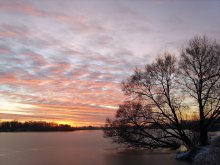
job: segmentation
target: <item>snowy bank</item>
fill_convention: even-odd
[[[176,159],[180,160],[191,161],[192,161],[194,165],[220,165],[220,136],[216,136],[218,137],[213,138],[210,145],[204,147],[200,147],[194,148],[186,152],[181,153],[176,156]]]
[[[220,163],[220,136],[217,137],[212,140],[210,145],[205,147],[201,148],[197,154],[195,155],[193,163],[195,165],[219,165]]]

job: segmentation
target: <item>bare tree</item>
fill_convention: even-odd
[[[134,146],[138,145],[149,148],[166,147],[176,147],[183,143],[190,148],[192,145],[188,133],[184,129],[183,125],[182,112],[185,108],[182,103],[181,91],[176,87],[177,71],[177,63],[175,57],[172,55],[167,53],[162,57],[156,59],[155,63],[147,65],[143,71],[137,69],[133,75],[130,78],[123,82],[123,92],[131,97],[132,101],[120,106],[116,116],[116,120],[112,122],[108,122],[107,126],[116,128],[114,129],[110,129],[106,131],[107,136],[111,137],[116,141],[124,142]]]
[[[208,145],[208,131],[213,125],[215,119],[219,116],[220,112],[220,48],[218,44],[210,39],[204,36],[205,37],[196,37],[190,41],[188,46],[183,49],[179,65],[180,65],[180,73],[183,90],[189,94],[196,102],[196,107],[199,113],[199,121],[200,143],[202,145]]]
[[[208,128],[212,126],[214,121],[219,115],[219,86],[220,60],[219,47],[216,42],[212,42],[205,37],[201,38],[197,37],[190,41],[188,47],[184,48],[182,52],[180,61],[177,61],[174,55],[166,53],[161,57],[157,58],[154,63],[146,65],[144,69],[136,69],[133,75],[122,83],[122,88],[125,94],[129,97],[130,101],[125,101],[125,103],[119,106],[115,120],[107,119],[106,126],[105,135],[112,138],[115,142],[128,144],[130,146],[151,148],[166,147],[177,147],[183,144],[188,148],[191,148],[198,144],[203,145],[207,145],[207,134]],[[192,99],[193,97],[197,101],[196,105],[200,114],[199,123],[200,141],[196,140],[194,129],[184,118],[184,114],[186,114],[192,109],[191,105],[187,105],[187,99]]]

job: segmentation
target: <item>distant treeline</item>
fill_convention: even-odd
[[[58,124],[53,122],[35,121],[28,121],[24,122],[14,121],[7,121],[3,122],[0,122],[0,132],[35,132],[40,131],[44,132],[49,131],[68,131],[85,130],[94,130],[103,129],[100,127],[87,126],[79,127],[73,127],[67,124]]]
[[[24,122],[14,121],[7,121],[3,122],[0,122],[0,132],[35,132],[40,131],[38,132],[57,131],[67,131],[86,130],[95,130],[108,129],[112,129],[110,128],[96,127],[92,126],[72,127],[71,125],[65,124],[58,124],[53,122],[37,121],[28,121]],[[183,127],[184,125],[185,129],[191,129],[196,130],[196,129],[198,126],[198,121],[184,121]],[[216,120],[215,124],[210,131],[220,131],[220,119]],[[156,129],[159,127],[153,124],[151,125],[150,125],[146,128],[152,129]],[[170,129],[169,128],[173,126],[169,125],[169,126],[164,125],[164,128]]]

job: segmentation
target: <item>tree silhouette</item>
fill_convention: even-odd
[[[220,112],[220,45],[204,36],[205,37],[196,37],[190,41],[188,46],[182,51],[180,62],[180,74],[182,82],[182,89],[189,94],[191,98],[195,99],[199,113],[200,145],[208,145],[208,131],[213,125],[215,119],[219,116]]]
[[[106,125],[105,136],[113,138],[113,142],[124,143],[130,146],[151,148],[166,147],[171,147],[175,148],[183,144],[189,149],[197,145],[204,145],[208,144],[207,133],[219,115],[220,90],[219,92],[220,60],[220,53],[219,45],[214,41],[205,37],[196,37],[189,42],[189,45],[182,49],[180,61],[174,55],[167,53],[160,57],[158,57],[154,63],[146,65],[144,69],[136,69],[133,75],[126,80],[122,82],[122,89],[129,99],[119,106],[115,120],[107,119]],[[199,115],[199,123],[195,122],[189,122],[183,117],[194,108]],[[188,100],[197,100],[191,104]]]

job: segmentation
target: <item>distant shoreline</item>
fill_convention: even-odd
[[[0,122],[0,132],[69,132],[81,130],[100,130],[104,129],[103,127],[87,126],[77,127],[73,127],[67,124],[58,124],[53,122],[35,121],[20,122],[18,121],[7,121],[5,122]]]

